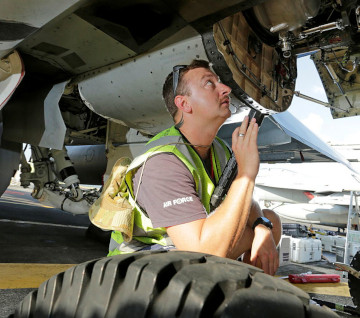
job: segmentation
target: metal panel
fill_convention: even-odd
[[[52,26],[52,33],[46,28],[40,30],[29,39],[24,41],[21,45],[22,50],[41,60],[45,60],[57,67],[61,66],[63,69],[73,73],[78,74],[110,64],[120,60],[123,60],[135,55],[135,52],[129,49],[122,44],[79,17],[74,13]]]
[[[61,150],[63,148],[66,129],[59,107],[59,101],[64,91],[65,85],[68,83],[65,82],[54,85],[49,93],[46,97],[44,101],[44,113],[45,129],[39,144],[40,147],[53,148]]]
[[[162,97],[162,87],[166,77],[172,70],[172,67],[177,64],[189,64],[194,58],[207,59],[200,36],[196,36],[158,50],[121,63],[117,63],[108,67],[102,68],[99,73],[90,78],[79,81],[79,90],[82,97],[89,107],[102,116],[147,133],[154,134],[168,127],[172,124],[172,120],[165,107]],[[100,95],[98,90],[99,87],[103,88]]]
[[[68,10],[75,10],[75,5],[81,4],[85,0],[64,0],[60,1],[56,0],[0,0],[0,20],[4,27],[6,23],[6,38],[1,36],[1,31],[0,34],[0,57],[3,57],[19,44],[25,38],[52,20]],[[12,34],[8,34],[11,30]]]

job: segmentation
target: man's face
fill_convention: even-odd
[[[184,76],[186,83],[187,89],[189,92],[188,100],[192,107],[193,115],[199,116],[199,120],[218,120],[219,122],[223,122],[232,115],[229,109],[230,101],[228,94],[232,91],[229,87],[219,82],[218,78],[214,73],[207,69],[203,68],[198,68],[188,71]]]

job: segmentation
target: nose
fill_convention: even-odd
[[[231,92],[231,88],[228,86],[222,83],[218,83],[221,85],[221,95],[224,95],[225,96],[230,94]]]

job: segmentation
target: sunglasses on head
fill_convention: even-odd
[[[180,74],[181,69],[183,69],[187,67],[189,65],[177,65],[173,67],[173,91],[174,97],[176,96],[176,92],[179,80]]]

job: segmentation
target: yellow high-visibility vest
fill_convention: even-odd
[[[154,228],[150,219],[145,212],[139,207],[135,201],[136,194],[133,188],[132,180],[137,170],[144,166],[149,158],[157,154],[164,153],[170,153],[176,155],[185,165],[191,173],[194,179],[198,195],[205,208],[207,213],[210,213],[210,199],[215,187],[214,183],[209,176],[200,157],[192,147],[185,142],[180,132],[174,126],[161,132],[151,139],[146,146],[144,153],[134,159],[128,168],[125,179],[129,194],[129,200],[134,208],[134,227],[132,240],[129,242],[125,242],[120,231],[113,231],[110,243],[108,256],[133,252],[139,250],[150,244],[159,244],[163,246],[173,245],[164,228]],[[220,138],[216,137],[210,148],[212,164],[215,182],[217,183],[230,155],[229,149],[226,145]]]

